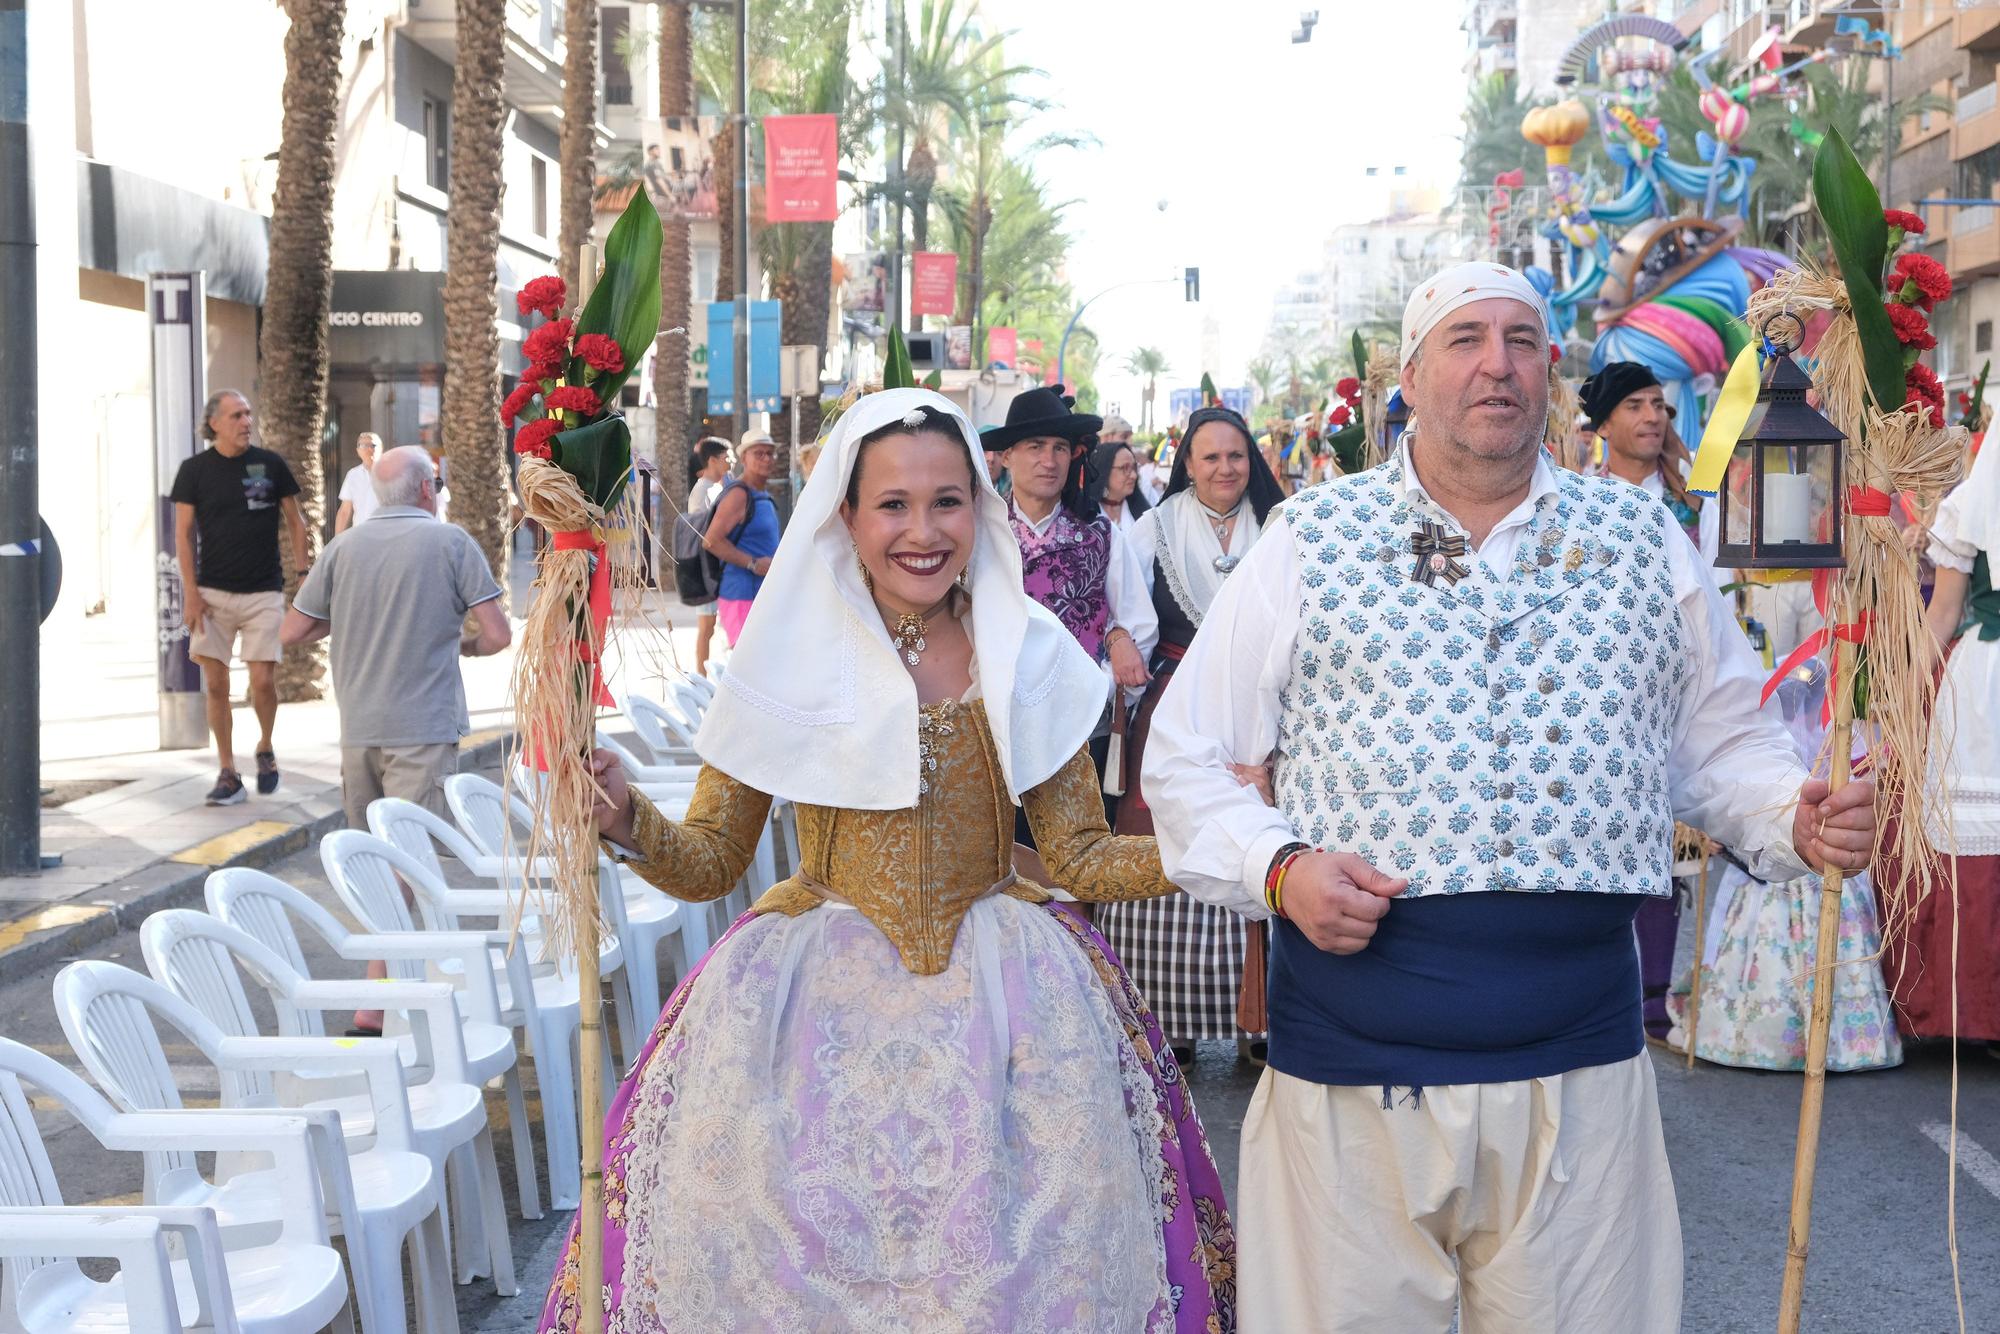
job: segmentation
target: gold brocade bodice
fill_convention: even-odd
[[[960,922],[975,901],[997,891],[1040,902],[1049,894],[1023,881],[1004,884],[1012,877],[1013,803],[1007,793],[983,706],[949,701],[923,707],[919,723],[923,782],[917,806],[895,810],[859,810],[800,804],[797,811],[801,865],[757,902],[756,911],[799,915],[833,898],[858,908],[889,938],[912,973],[933,974],[945,969]],[[631,865],[647,880],[677,898],[705,902],[725,895],[747,867],[769,815],[770,797],[704,766],[685,822],[669,822],[645,797],[635,795],[634,840],[641,857]],[[1050,876],[1078,899],[1093,901],[1155,897],[1170,893],[1152,838],[1110,835],[1087,751],[1080,751],[1061,771],[1025,795],[1022,801]]]

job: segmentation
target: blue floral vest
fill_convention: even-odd
[[[1559,472],[1556,493],[1540,500],[1511,570],[1497,576],[1472,555],[1457,585],[1415,580],[1409,539],[1424,519],[1462,531],[1439,507],[1404,497],[1401,457],[1305,491],[1280,509],[1298,547],[1301,571],[1301,625],[1280,721],[1277,802],[1305,841],[1354,854],[1411,882],[1408,896],[1503,890],[1667,894],[1672,851],[1667,762],[1691,665],[1665,543],[1683,541],[1668,510],[1626,483]]]

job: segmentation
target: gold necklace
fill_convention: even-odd
[[[928,622],[951,601],[949,595],[924,614],[904,613],[899,616],[891,632],[892,643],[911,667],[919,666],[921,654],[927,649],[926,632]]]

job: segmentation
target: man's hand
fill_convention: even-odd
[[[197,589],[192,584],[184,588],[184,603],[183,616],[184,624],[190,635],[199,633],[205,614],[205,603]]]
[[[1119,686],[1136,689],[1146,686],[1151,679],[1144,662],[1129,634],[1121,634],[1110,644],[1109,657],[1114,679]]]
[[[1241,786],[1254,788],[1266,805],[1276,807],[1271,764],[1267,763],[1259,765],[1248,765],[1232,764],[1228,767]]]
[[[1875,786],[1871,779],[1852,780],[1837,793],[1831,793],[1828,781],[1810,777],[1801,788],[1792,831],[1793,846],[1801,859],[1816,870],[1852,872],[1867,869],[1872,857],[1876,826],[1874,806]]]
[[[605,749],[595,749],[591,755],[590,774],[604,794],[594,801],[592,814],[601,835],[625,847],[631,847],[633,810],[631,793],[619,759],[615,753]]]
[[[1333,954],[1353,954],[1365,948],[1375,933],[1377,924],[1389,911],[1392,899],[1408,886],[1408,880],[1390,877],[1355,855],[1343,853],[1308,853],[1299,857],[1286,873],[1281,900],[1285,916],[1295,923],[1314,945]]]

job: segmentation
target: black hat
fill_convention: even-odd
[[[1005,425],[982,431],[982,446],[989,451],[1005,450],[1022,440],[1041,437],[1059,437],[1076,444],[1086,443],[1100,431],[1103,422],[1100,416],[1073,412],[1074,398],[1063,393],[1061,385],[1036,387],[1015,397],[1010,404]]]
[[[1659,387],[1661,382],[1650,368],[1636,362],[1620,361],[1607,364],[1581,384],[1579,391],[1580,403],[1593,430],[1600,428],[1624,399],[1644,389]]]

